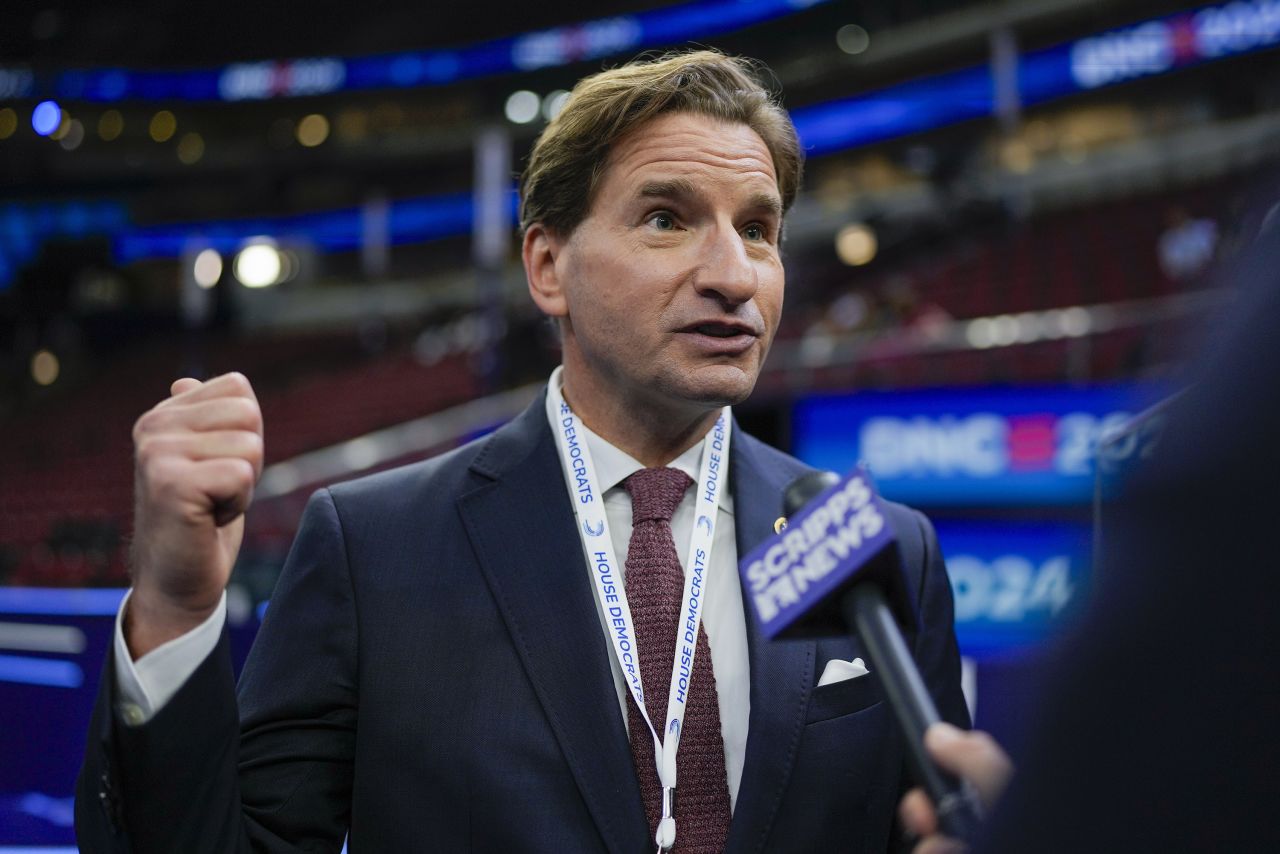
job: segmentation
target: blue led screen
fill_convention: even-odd
[[[984,388],[897,392],[872,392],[809,398],[796,404],[793,415],[793,453],[812,465],[842,473],[860,462],[868,468],[882,494],[894,500],[934,507],[1013,505],[1088,505],[1093,495],[1097,441],[1105,431],[1123,424],[1158,396],[1156,390],[1134,385],[1106,385],[1089,387]]]
[[[963,655],[980,660],[1022,654],[1041,646],[1061,632],[1087,600],[1091,575],[1091,525],[1061,521],[1052,522],[941,520],[935,522],[954,594],[957,639]]]

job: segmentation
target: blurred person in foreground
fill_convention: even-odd
[[[806,467],[737,430],[728,408],[750,394],[778,324],[783,298],[782,229],[800,181],[801,154],[794,127],[745,62],[704,51],[623,66],[582,80],[536,144],[521,180],[524,267],[533,301],[560,326],[563,362],[536,403],[492,435],[435,459],[321,490],[312,497],[236,693],[223,629],[226,585],[262,456],[261,413],[244,376],[183,380],[137,423],[137,504],[132,593],[122,606],[115,651],[107,663],[77,795],[77,833],[86,851],[338,850],[348,832],[353,851],[652,852],[670,807],[644,706],[665,746],[679,735],[674,851],[883,852],[901,843],[894,808],[906,786],[901,749],[889,714],[853,640],[767,643],[743,604],[736,559],[771,534],[783,491]],[[889,511],[923,623],[912,650],[945,718],[966,727],[948,581],[932,528],[921,514],[895,504]],[[687,702],[682,718],[666,725],[669,692]],[[695,594],[702,625],[685,615]]]
[[[940,724],[930,730],[925,742],[939,763],[973,782],[987,805],[998,805],[975,851],[996,852],[1280,852],[1280,734],[1280,632],[1275,614],[1280,595],[1275,534],[1280,506],[1280,220],[1274,207],[1259,238],[1225,276],[1237,292],[1225,319],[1217,318],[1201,361],[1193,365],[1190,386],[1169,407],[1169,419],[1152,458],[1132,476],[1108,519],[1095,596],[1085,617],[1048,670],[1029,739],[1012,782],[1010,760],[989,736]],[[922,837],[915,854],[964,851],[966,847],[938,833],[933,811],[922,791],[912,790],[899,806],[905,829]]]

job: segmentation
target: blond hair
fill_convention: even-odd
[[[687,112],[747,125],[761,137],[772,156],[784,213],[794,201],[802,176],[803,155],[791,118],[757,77],[757,66],[746,59],[726,56],[710,49],[666,55],[655,60],[634,62],[586,77],[575,86],[561,112],[547,126],[535,144],[520,179],[520,220],[523,230],[538,222],[562,234],[569,234],[586,217],[607,164],[610,149],[622,136],[664,113]]]

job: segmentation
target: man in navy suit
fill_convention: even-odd
[[[685,545],[706,531],[707,565],[698,567],[712,688],[700,722],[714,721],[710,764],[677,753],[682,783],[673,810],[676,851],[884,851],[895,847],[894,806],[906,783],[897,735],[854,640],[767,643],[743,605],[735,561],[772,532],[784,488],[806,468],[735,429],[727,407],[749,396],[776,330],[783,300],[782,223],[800,182],[801,152],[791,122],[742,61],[703,51],[625,66],[584,79],[536,144],[521,182],[524,263],[533,300],[560,328],[564,361],[541,400],[495,434],[438,458],[316,492],[312,497],[236,694],[224,634],[225,588],[262,458],[262,419],[246,378],[183,379],[135,427],[138,478],[134,586],[118,620],[116,649],[107,663],[78,790],[76,827],[84,849],[183,852],[338,850],[345,834],[356,851],[652,852],[658,819],[641,793],[660,784],[642,758],[648,748],[608,592],[596,576],[604,551],[583,551],[605,519],[574,518],[586,490],[600,497],[618,566],[646,546],[632,477],[660,469],[700,486],[680,496],[661,536],[687,576]],[[947,720],[967,726],[952,621],[951,594],[932,528],[921,514],[893,504],[889,510],[923,628],[910,640],[924,677]],[[712,502],[713,525],[693,515],[719,442],[727,443],[727,487]],[[710,833],[709,790],[725,792],[722,837]]]

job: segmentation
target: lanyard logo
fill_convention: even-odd
[[[677,638],[667,699],[666,733],[649,717],[634,644],[632,620],[623,585],[614,580],[619,567],[606,515],[596,516],[603,501],[589,447],[575,417],[559,390],[555,373],[548,392],[552,408],[558,415],[558,439],[567,482],[577,498],[575,509],[579,517],[584,547],[595,570],[592,574],[597,601],[606,616],[614,654],[641,715],[654,740],[655,762],[667,805],[657,839],[665,851],[673,845],[675,834],[672,801],[677,782],[676,759],[701,617],[705,575],[714,543],[720,473],[728,458],[731,424],[727,406],[703,440],[701,465],[696,489],[697,513],[690,540],[681,609],[684,635]],[[591,507],[590,515],[583,511]]]

